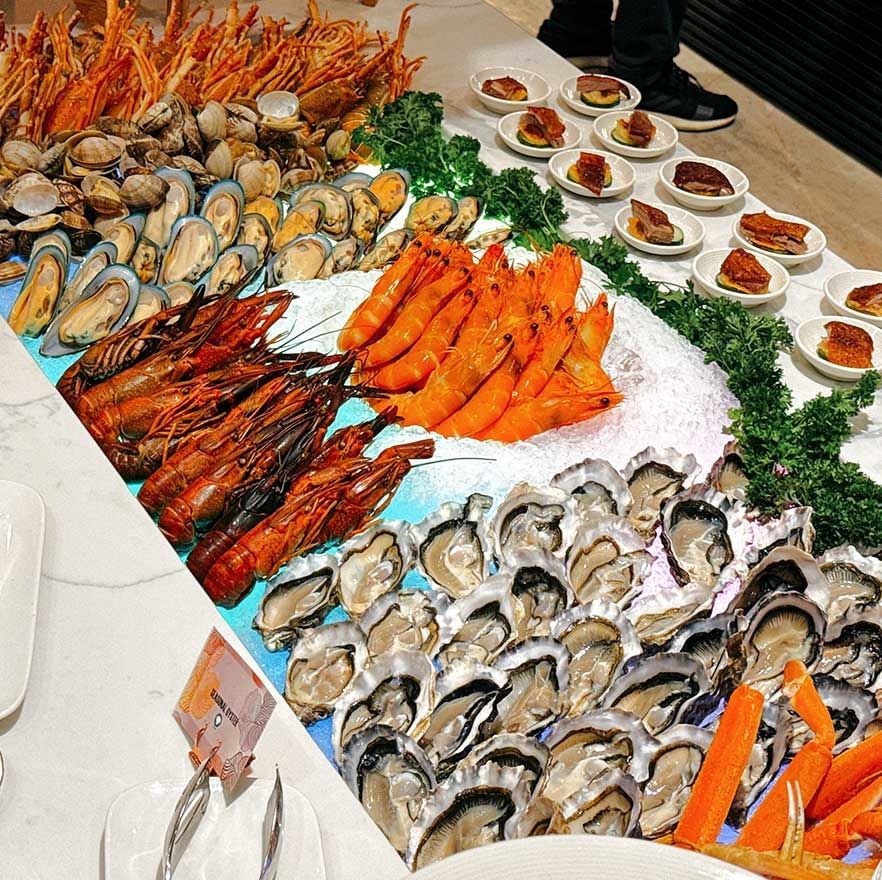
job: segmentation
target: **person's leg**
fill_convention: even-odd
[[[549,16],[540,27],[538,39],[563,56],[574,60],[608,56],[611,51],[611,34],[612,0],[552,0],[552,8]]]

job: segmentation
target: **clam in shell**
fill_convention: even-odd
[[[149,210],[164,201],[169,189],[168,181],[154,174],[132,174],[125,178],[119,190],[119,196],[126,206],[134,210]]]

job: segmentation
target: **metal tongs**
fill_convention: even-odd
[[[276,766],[275,781],[272,791],[268,800],[263,826],[263,855],[259,880],[275,880],[279,862],[283,832],[284,810],[283,790],[278,768]]]

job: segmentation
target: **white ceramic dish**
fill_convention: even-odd
[[[612,176],[612,183],[604,189],[599,196],[587,188],[573,181],[567,177],[568,169],[578,160],[582,150],[574,149],[556,153],[549,161],[549,172],[557,184],[575,194],[589,198],[608,198],[617,196],[629,190],[633,185],[636,175],[633,166],[623,157],[600,151],[586,150],[602,157],[609,163]]]
[[[218,779],[212,778],[208,808],[183,851],[174,876],[196,880],[239,880],[260,875],[262,826],[273,781],[261,779],[242,783],[243,789],[227,804]],[[106,817],[104,840],[105,880],[156,880],[167,825],[186,780],[148,782],[125,791],[111,804]],[[324,880],[325,872],[319,827],[312,807],[300,791],[284,785],[284,827],[278,871],[278,878],[289,877],[304,880]]]
[[[746,175],[738,168],[724,161],[702,157],[677,157],[666,161],[659,170],[659,179],[663,187],[681,204],[690,209],[702,211],[713,211],[732,203],[745,195],[749,189],[749,181]],[[677,165],[684,161],[697,161],[708,165],[722,172],[733,186],[735,194],[726,196],[703,196],[688,192],[675,186],[673,182]]]
[[[681,228],[684,234],[684,239],[681,244],[673,245],[665,245],[655,244],[636,238],[628,231],[627,224],[632,212],[630,204],[622,207],[617,213],[614,221],[616,230],[626,243],[637,249],[650,254],[664,256],[683,254],[699,246],[705,237],[705,227],[700,220],[682,209],[665,205],[652,205],[664,210],[672,224]]]
[[[661,880],[757,880],[757,875],[720,861],[678,848],[634,839],[587,835],[550,835],[492,844],[460,853],[414,873],[403,875],[399,880],[521,880],[543,878],[558,880],[594,880],[651,878]]]
[[[761,248],[753,244],[741,234],[739,227],[740,216],[735,219],[733,226],[733,234],[739,245],[756,254],[768,256],[787,267],[792,267],[809,260],[821,254],[826,247],[826,238],[823,232],[818,227],[806,220],[795,215],[770,211],[766,208],[766,213],[777,219],[800,223],[809,227],[809,231],[804,239],[808,249],[805,254],[782,254]]]
[[[593,125],[593,129],[596,137],[606,148],[617,154],[631,158],[657,158],[675,147],[679,139],[677,130],[669,123],[654,114],[648,114],[656,129],[655,134],[647,147],[634,147],[620,143],[612,137],[611,132],[618,120],[630,115],[630,111],[613,111],[602,115],[596,118]]]
[[[874,348],[872,360],[874,370],[882,370],[882,329],[871,326],[862,321],[842,316],[822,316],[807,320],[798,326],[795,337],[798,348],[805,358],[820,372],[833,379],[851,382],[857,381],[868,370],[837,365],[822,358],[817,352],[818,345],[827,334],[826,324],[836,321],[861,328],[871,336]]]
[[[620,111],[630,111],[638,106],[642,97],[640,91],[632,84],[617,77],[609,77],[617,80],[627,86],[630,93],[629,99],[622,97],[617,105],[611,108],[597,107],[589,105],[582,101],[576,84],[579,77],[575,76],[564,81],[559,88],[560,95],[565,104],[578,113],[593,117],[601,116],[613,110]]]
[[[514,67],[491,67],[480,70],[470,76],[469,85],[473,92],[485,107],[492,112],[499,114],[506,114],[524,108],[529,104],[538,105],[545,105],[552,93],[552,89],[548,82],[540,75],[531,71]],[[526,87],[528,94],[527,101],[512,101],[494,97],[483,92],[480,87],[488,79],[497,79],[508,76],[513,77]]]
[[[503,142],[513,150],[527,156],[537,158],[548,158],[561,151],[576,148],[582,141],[582,132],[573,122],[561,117],[565,127],[563,147],[555,148],[551,147],[543,148],[529,146],[518,140],[517,135],[518,123],[524,111],[518,111],[502,117],[497,124],[497,130]]]
[[[764,294],[748,294],[729,290],[719,285],[716,280],[720,267],[730,252],[728,248],[704,251],[694,259],[692,265],[692,275],[699,287],[714,297],[724,297],[740,303],[747,308],[752,308],[781,297],[790,286],[790,275],[783,266],[766,256],[757,255],[757,259],[763,267],[772,276],[769,286],[769,292]]]
[[[20,706],[24,698],[31,670],[35,631],[44,535],[45,511],[42,499],[36,491],[17,482],[0,481],[0,671],[0,719],[8,716]]]
[[[877,326],[882,328],[882,317],[871,315],[852,308],[845,304],[849,294],[854,288],[882,283],[882,271],[868,270],[847,270],[835,274],[829,277],[824,284],[824,288],[827,301],[839,314]]]

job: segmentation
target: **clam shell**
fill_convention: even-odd
[[[67,154],[70,159],[79,166],[89,169],[108,169],[113,167],[118,163],[123,151],[122,147],[108,136],[98,131],[87,131],[70,138],[67,142]]]
[[[60,194],[56,186],[46,180],[45,182],[35,182],[16,191],[12,200],[12,207],[19,213],[26,216],[33,217],[45,214],[55,210],[60,201]]]
[[[5,142],[0,150],[0,157],[6,166],[15,172],[21,172],[30,169],[38,169],[42,158],[41,150],[31,141],[23,138],[13,138]]]
[[[27,263],[16,261],[5,261],[0,264],[0,285],[6,285],[17,281],[25,275],[27,271]]]
[[[153,208],[165,199],[169,189],[168,181],[154,174],[132,174],[124,179],[119,191],[120,199],[130,208],[136,210],[147,210]]]
[[[278,90],[266,93],[257,98],[257,111],[264,120],[277,120],[296,119],[299,114],[299,99],[294,92]]]
[[[196,116],[196,122],[200,132],[204,139],[209,142],[221,139],[226,135],[227,114],[223,105],[216,101],[208,101]]]

